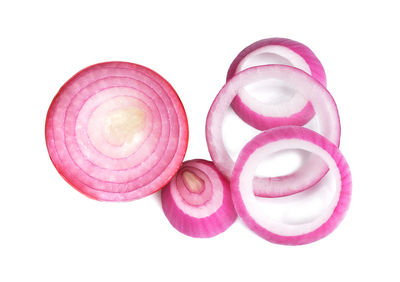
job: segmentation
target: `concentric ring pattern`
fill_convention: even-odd
[[[162,189],[161,196],[163,210],[170,223],[179,231],[184,234],[192,237],[207,238],[215,236],[223,232],[233,224],[237,217],[233,204],[229,187],[229,183],[216,168],[212,162],[200,159],[185,161],[181,168],[168,185]]]
[[[125,62],[108,62],[91,66],[79,72],[64,84],[54,99],[48,111],[46,123],[46,142],[50,157],[58,172],[77,190],[94,199],[108,201],[127,201],[143,197],[162,188],[178,170],[184,158],[188,141],[188,124],[183,106],[176,93],[169,83],[154,71],[142,66]]]

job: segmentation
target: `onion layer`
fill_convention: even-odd
[[[299,42],[284,38],[271,38],[258,41],[254,43],[242,50],[232,63],[228,71],[227,77],[227,81],[239,72],[250,67],[261,65],[274,64],[279,64],[292,66],[301,69],[313,77],[326,87],[326,76],[323,66],[313,52],[306,46]],[[264,130],[278,126],[289,125],[304,125],[313,117],[315,113],[311,103],[302,97],[296,97],[296,93],[288,102],[284,102],[277,104],[272,104],[260,103],[257,98],[253,98],[246,90],[241,90],[238,95],[233,101],[231,105],[234,110],[241,119],[250,125],[260,130]]]
[[[188,125],[184,108],[176,93],[169,83],[153,71],[140,65],[124,62],[109,62],[91,66],[79,72],[64,84],[54,99],[48,111],[46,123],[46,143],[51,160],[60,174],[77,190],[94,199],[108,201],[126,201],[141,198],[162,188],[172,177],[180,167],[186,151],[188,140]]]
[[[182,233],[192,237],[199,237],[203,238],[212,237],[226,230],[235,220],[237,215],[234,209],[229,188],[229,184],[214,166],[212,162],[198,159],[184,162],[180,170],[167,186],[162,189],[162,205],[165,215],[173,226]]]
[[[315,110],[321,133],[338,147],[340,138],[340,124],[339,117],[336,105],[332,97],[326,89],[313,78],[304,72],[296,68],[282,65],[266,65],[247,69],[239,73],[227,82],[215,99],[209,111],[206,124],[206,135],[209,152],[214,163],[219,170],[229,179],[231,178],[234,162],[229,155],[223,143],[222,130],[222,125],[226,111],[239,90],[246,85],[262,80],[273,79],[285,82],[289,84],[301,94],[305,99],[309,100]],[[310,156],[302,167],[294,173],[285,176],[268,178],[262,178],[256,177],[254,180],[254,191],[257,196],[274,197],[289,195],[302,191],[315,184],[325,175],[328,170],[327,166],[318,157]]]
[[[350,202],[351,194],[351,174],[347,163],[337,146],[327,139],[313,131],[302,127],[294,126],[289,126],[271,129],[258,135],[247,144],[242,150],[235,165],[231,180],[231,188],[233,200],[236,210],[247,226],[260,236],[269,241],[280,244],[293,245],[306,244],[321,239],[333,231],[343,218]],[[330,171],[334,175],[336,182],[336,192],[333,200],[324,212],[315,219],[301,224],[283,224],[268,217],[268,215],[261,212],[261,208],[258,204],[252,188],[252,180],[257,166],[264,157],[278,151],[292,148],[303,149],[316,154],[328,164]]]

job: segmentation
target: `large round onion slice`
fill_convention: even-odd
[[[296,126],[286,126],[272,129],[259,134],[244,147],[239,156],[232,174],[231,185],[232,196],[236,210],[247,226],[259,235],[267,240],[275,243],[291,245],[307,244],[322,238],[332,232],[342,219],[349,205],[351,196],[351,174],[346,161],[335,144],[315,132],[305,128]],[[333,199],[325,209],[313,219],[291,224],[281,222],[262,212],[262,203],[258,203],[252,188],[252,180],[257,166],[263,158],[278,151],[292,148],[307,150],[317,155],[326,162],[330,170],[330,174],[334,175],[336,186]]]
[[[214,236],[226,230],[235,220],[237,216],[232,201],[228,183],[215,167],[212,162],[198,159],[184,162],[180,170],[167,186],[162,189],[162,205],[165,215],[173,226],[179,231],[189,236],[205,238]]]
[[[186,115],[182,104],[172,86],[159,75],[146,67],[126,62],[109,62],[91,66],[81,71],[71,78],[60,90],[54,99],[48,111],[46,123],[46,142],[50,157],[58,172],[77,190],[94,199],[108,201],[127,201],[143,197],[160,189],[169,181],[179,168],[183,160],[188,142],[188,125]]]
[[[281,65],[267,65],[249,68],[239,73],[227,82],[215,99],[208,114],[206,125],[206,135],[208,147],[211,157],[218,169],[230,180],[234,163],[223,142],[222,129],[222,124],[226,113],[232,101],[240,89],[247,85],[263,80],[276,80],[287,84],[311,103],[316,113],[315,117],[319,126],[319,132],[336,145],[339,145],[340,135],[340,124],[339,117],[336,105],[332,97],[324,87],[312,77],[299,69],[293,67]],[[318,182],[327,172],[327,167],[323,161],[316,156],[310,156],[298,170],[291,174],[284,176],[268,178],[255,177],[254,182],[254,191],[258,196],[273,197],[289,195],[304,190]]]
[[[257,90],[253,87],[251,91],[247,88],[240,91],[238,96],[234,99],[231,106],[237,114],[240,117],[248,124],[260,130],[264,130],[278,126],[289,125],[305,125],[315,114],[312,104],[301,96],[296,95],[288,89],[275,84],[264,85]],[[313,52],[306,46],[299,42],[284,38],[271,38],[258,41],[254,43],[242,50],[232,63],[228,71],[227,80],[231,79],[234,75],[243,70],[253,66],[273,64],[279,64],[292,66],[300,69],[309,74],[317,80],[324,86],[326,86],[326,78],[324,68]],[[250,93],[257,92],[260,97],[273,93],[280,102],[266,103],[262,102]]]

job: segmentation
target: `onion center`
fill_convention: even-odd
[[[185,171],[182,175],[182,178],[185,185],[188,190],[193,193],[199,193],[203,190],[204,186],[204,181],[197,176],[193,173],[189,171]]]
[[[107,141],[108,142],[113,145],[120,146],[126,144],[132,143],[136,135],[142,131],[144,127],[146,119],[146,115],[144,111],[136,107],[131,106],[113,111],[110,114],[106,119],[104,123],[104,136]]]

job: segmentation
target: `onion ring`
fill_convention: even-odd
[[[228,71],[227,77],[227,81],[239,72],[249,67],[260,65],[273,64],[282,64],[292,66],[300,69],[308,73],[326,87],[326,77],[324,69],[321,63],[312,51],[308,47],[301,43],[296,41],[284,38],[268,38],[256,42],[242,50],[232,63]],[[260,130],[264,130],[278,126],[289,125],[304,125],[316,114],[310,102],[300,96],[295,94],[288,102],[284,102],[271,104],[261,103],[257,99],[252,97],[249,92],[243,89],[235,98],[231,105],[233,109],[240,118],[248,124]],[[277,92],[282,95],[282,89]]]
[[[350,204],[352,182],[349,167],[346,161],[336,145],[324,137],[311,130],[303,127],[293,126],[289,126],[271,129],[258,135],[247,144],[242,150],[235,165],[231,180],[231,188],[233,200],[236,210],[247,226],[260,236],[269,241],[280,244],[293,245],[306,244],[320,239],[326,236],[334,230],[343,218]],[[310,221],[299,224],[284,224],[272,219],[266,214],[260,212],[260,207],[253,192],[251,183],[254,176],[255,169],[260,161],[266,156],[283,149],[289,149],[292,148],[300,148],[314,153],[318,155],[328,164],[330,171],[334,175],[336,182],[336,190],[334,198],[327,208],[323,213],[319,214],[317,218]]]
[[[283,81],[289,84],[308,100],[310,101],[316,113],[320,128],[320,132],[338,147],[340,139],[340,123],[339,116],[336,105],[332,97],[326,89],[313,78],[304,72],[296,68],[282,65],[266,65],[249,68],[239,73],[226,83],[215,99],[209,111],[206,123],[206,136],[208,148],[212,159],[214,163],[224,176],[230,179],[234,165],[234,162],[228,153],[223,143],[222,126],[224,116],[234,98],[242,87],[254,82],[265,79],[275,79]],[[285,176],[268,178],[262,178],[258,177],[254,179],[254,191],[257,196],[274,197],[290,195],[304,190],[312,186],[316,183],[325,175],[328,170],[327,166],[318,157],[310,156],[302,167],[297,171],[291,174]]]

